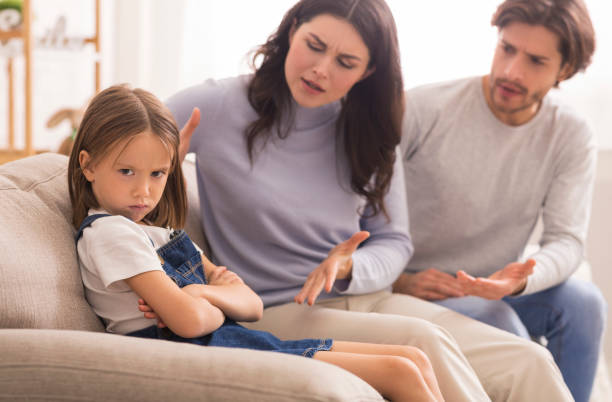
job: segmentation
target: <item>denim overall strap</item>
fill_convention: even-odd
[[[185,232],[181,230],[172,233],[170,242],[156,250],[162,261],[164,270],[167,275],[176,282],[179,287],[183,287],[190,284],[206,284],[206,281],[200,252],[196,249],[191,240]]]
[[[76,233],[75,238],[75,242],[79,242],[78,241],[82,235],[84,229],[88,227],[96,220],[103,217],[110,216],[112,215],[108,214],[93,214],[95,215],[90,215],[84,218],[84,219],[81,224],[78,232]]]
[[[156,250],[161,261],[164,272],[181,288],[187,285],[194,284],[206,284],[201,255],[185,232],[181,230],[175,231],[170,235],[170,241]],[[126,335],[138,337],[170,340],[180,342],[196,343],[203,345],[207,345],[210,339],[210,334],[208,335],[196,338],[183,338],[175,334],[168,327],[160,328],[156,326],[151,326],[128,334]]]

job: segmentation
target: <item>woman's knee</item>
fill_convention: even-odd
[[[420,319],[414,319],[410,324],[405,326],[395,333],[401,338],[399,342],[394,342],[395,344],[402,345],[409,345],[421,350],[426,350],[439,349],[444,347],[444,345],[456,345],[456,342],[452,335],[444,328],[434,323]]]
[[[536,342],[527,342],[522,345],[523,351],[522,355],[524,358],[524,365],[523,370],[527,370],[527,366],[535,373],[545,373],[552,369],[553,370],[558,371],[554,358],[548,349]]]

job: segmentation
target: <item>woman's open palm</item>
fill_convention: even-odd
[[[328,253],[328,257],[316,268],[309,274],[304,285],[299,293],[295,296],[294,301],[301,305],[305,301],[312,306],[323,289],[328,293],[332,290],[332,286],[336,279],[344,279],[349,278],[352,270],[352,255],[359,245],[369,237],[369,232],[365,231],[359,231],[351,236],[349,239],[337,245]]]

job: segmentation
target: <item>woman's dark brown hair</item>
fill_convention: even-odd
[[[172,159],[166,186],[159,203],[145,218],[153,225],[163,227],[182,228],[186,219],[187,207],[187,197],[180,163],[178,156],[179,132],[172,114],[153,94],[141,89],[132,89],[125,85],[117,85],[108,88],[96,95],[90,102],[80,125],[70,156],[68,167],[68,184],[73,213],[72,224],[78,229],[82,221],[87,215],[89,209],[99,207],[90,183],[83,174],[79,161],[79,153],[84,150],[90,155],[90,164],[95,165],[116,146],[125,146],[135,136],[146,131],[150,132],[157,136],[168,149]]]
[[[347,20],[357,31],[370,52],[369,68],[376,68],[372,74],[354,85],[341,101],[342,109],[336,124],[337,142],[343,149],[351,171],[351,189],[356,193],[365,197],[373,215],[381,212],[386,215],[384,197],[389,188],[395,159],[395,147],[399,144],[404,106],[403,85],[396,28],[392,14],[384,0],[301,0],[287,12],[278,28],[253,55],[253,66],[261,57],[261,64],[257,67],[248,88],[248,100],[259,116],[245,130],[247,149],[252,162],[256,140],[265,144],[276,128],[276,134],[281,138],[288,136],[288,128],[281,124],[285,116],[291,116],[291,94],[284,76],[284,64],[289,48],[290,28],[295,28],[319,15],[326,14]]]
[[[582,0],[505,0],[498,8],[492,18],[492,25],[497,26],[500,30],[512,22],[520,22],[531,25],[541,25],[557,35],[559,39],[559,50],[562,56],[562,66],[566,64],[570,67],[569,74],[565,79],[569,79],[579,71],[584,71],[590,64],[595,48],[595,32],[586,6]]]

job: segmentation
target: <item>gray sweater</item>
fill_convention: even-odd
[[[529,277],[524,295],[555,286],[570,276],[582,260],[589,218],[596,159],[592,133],[583,119],[548,95],[535,117],[525,124],[514,127],[506,125],[496,119],[486,104],[480,76],[456,81],[418,87],[407,92],[407,104],[402,145],[411,229],[415,252],[406,269],[413,272],[433,267],[449,273],[462,269],[473,275],[487,276],[511,262],[519,260],[540,215],[543,219],[543,234],[540,240],[540,249],[532,256],[536,261],[535,273]]]
[[[313,109],[302,108],[295,105],[296,114],[294,123],[287,138],[279,139],[275,134],[262,148],[258,143],[253,165],[249,163],[244,136],[245,127],[257,117],[247,100],[246,85],[250,76],[211,81],[187,89],[171,97],[167,104],[181,127],[187,120],[194,106],[200,107],[202,119],[191,141],[190,151],[196,154],[197,172],[203,224],[216,263],[225,265],[243,278],[262,298],[266,306],[292,301],[305,282],[307,275],[322,262],[333,247],[361,229],[371,231],[371,236],[354,254],[351,281],[337,281],[333,292],[321,297],[366,293],[387,288],[402,271],[412,253],[412,244],[409,236],[403,175],[400,157],[396,160],[395,173],[386,202],[390,222],[381,214],[371,218],[361,218],[358,211],[364,208],[364,200],[350,190],[347,165],[342,154],[337,153],[334,128],[341,105],[336,103]]]

